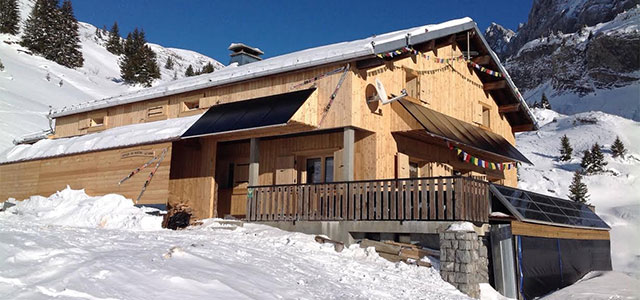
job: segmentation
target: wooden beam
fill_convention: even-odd
[[[511,226],[512,234],[514,235],[538,237],[549,238],[571,239],[592,240],[609,240],[610,238],[609,231],[605,230],[574,228],[557,226],[538,224],[521,222],[519,221],[512,221]]]
[[[356,61],[356,68],[361,69],[359,70],[366,69],[367,69],[384,65],[385,61],[384,60],[377,57],[373,57],[375,58],[368,58]]]
[[[503,113],[516,112],[520,110],[521,105],[520,103],[517,103],[513,104],[499,105],[499,113]]]
[[[512,126],[512,132],[514,133],[518,132],[529,131],[533,130],[533,124],[523,124],[525,125],[520,125]]]
[[[505,80],[501,80],[499,81],[484,83],[483,88],[486,91],[494,90],[499,89],[503,89],[507,87],[507,83]]]
[[[454,34],[451,35],[445,38],[442,42],[439,43],[434,47],[439,48],[453,44],[456,40],[456,35]]]
[[[484,56],[479,56],[472,59],[473,62],[480,65],[487,65],[491,63],[491,56],[487,55],[482,55]]]

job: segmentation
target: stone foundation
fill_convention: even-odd
[[[440,260],[441,258],[440,271],[441,277],[464,293],[475,298],[479,298],[480,294],[479,283],[488,282],[488,250],[486,244],[482,236],[478,236],[477,232],[450,231],[446,231],[440,234]]]

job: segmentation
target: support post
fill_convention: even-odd
[[[260,157],[259,150],[259,139],[255,138],[250,138],[250,146],[249,169],[249,175],[248,182],[249,186],[255,186],[259,185],[259,155]]]
[[[343,166],[344,164],[343,173],[343,181],[354,181],[354,155],[355,133],[355,129],[348,127],[344,128],[343,141],[343,149],[344,147],[343,153],[344,157],[343,158]]]

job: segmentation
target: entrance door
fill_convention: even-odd
[[[217,216],[223,218],[227,216],[232,216],[238,218],[244,218],[246,213],[247,190],[249,173],[249,160],[248,155],[249,143],[242,142],[240,143],[231,143],[221,144],[218,148],[218,156],[216,165],[220,167],[216,169],[216,177],[219,185],[218,190]]]

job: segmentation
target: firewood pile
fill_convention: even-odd
[[[392,262],[404,262],[408,264],[412,264],[425,267],[432,267],[431,263],[421,260],[427,256],[431,256],[439,258],[440,252],[436,250],[421,247],[417,245],[402,243],[391,241],[375,241],[367,239],[363,239],[360,243],[360,248],[366,248],[373,247],[380,257],[382,257]]]

